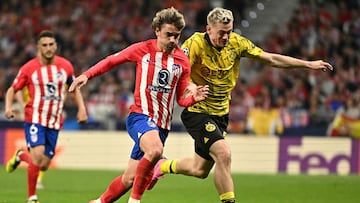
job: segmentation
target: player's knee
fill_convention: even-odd
[[[226,149],[222,150],[217,153],[216,154],[215,162],[218,164],[230,165],[231,163],[231,151],[229,149]]]
[[[162,156],[163,152],[163,148],[161,147],[155,147],[157,148],[152,148],[152,149],[147,151],[146,153],[145,151],[146,156],[152,161],[156,161],[160,159]]]

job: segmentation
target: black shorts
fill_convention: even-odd
[[[181,115],[181,119],[187,130],[190,135],[191,135],[195,142],[195,151],[198,155],[207,160],[213,160],[209,154],[209,150],[212,144],[221,139],[223,139],[226,134],[226,131],[228,123],[228,115],[222,116],[223,117],[209,115],[201,113],[190,112],[185,108]]]

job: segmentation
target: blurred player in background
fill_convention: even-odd
[[[284,68],[305,68],[323,70],[332,70],[332,65],[321,60],[313,61],[306,61],[287,56],[265,52],[261,48],[257,47],[249,40],[233,32],[233,15],[231,11],[223,8],[215,8],[207,15],[207,21],[206,32],[202,33],[194,33],[190,38],[186,40],[182,46],[184,53],[189,57],[191,66],[191,81],[197,85],[209,85],[209,95],[205,100],[197,103],[183,110],[181,118],[187,130],[195,141],[195,152],[194,156],[180,159],[170,160],[160,159],[154,170],[154,175],[147,189],[151,189],[159,178],[168,173],[182,174],[199,178],[206,178],[214,165],[214,183],[222,203],[231,203],[235,202],[234,186],[231,174],[231,154],[230,149],[225,140],[228,118],[230,99],[230,94],[236,83],[239,73],[240,58],[245,57],[259,61],[273,67]]]
[[[86,84],[88,80],[107,72],[121,64],[127,62],[136,62],[136,77],[134,97],[134,103],[130,108],[130,113],[126,121],[126,126],[129,134],[135,143],[132,150],[128,166],[124,173],[113,180],[110,184],[105,192],[96,200],[91,200],[92,203],[107,203],[116,201],[132,187],[128,203],[139,203],[146,188],[152,177],[153,167],[162,156],[164,144],[170,129],[175,96],[180,106],[188,106],[204,99],[207,96],[208,86],[201,86],[189,85],[190,71],[190,66],[188,58],[177,45],[180,37],[181,32],[185,26],[184,16],[173,8],[169,8],[158,11],[153,19],[152,26],[155,32],[157,38],[133,44],[125,49],[102,60],[75,79],[69,90],[74,91]]]
[[[22,160],[28,164],[27,172],[28,190],[28,203],[39,203],[36,191],[36,187],[39,171],[44,171],[48,169],[51,161],[55,154],[55,149],[59,132],[63,123],[63,107],[67,92],[67,88],[73,82],[74,76],[74,70],[72,64],[66,59],[60,56],[56,55],[57,45],[54,33],[46,30],[40,33],[38,37],[37,44],[38,52],[36,57],[32,59],[22,66],[12,84],[8,89],[6,94],[5,113],[6,118],[10,119],[14,117],[14,113],[13,102],[18,91],[26,88],[29,95],[29,101],[25,104],[24,129],[29,154],[25,153],[22,149],[17,150],[12,158],[6,163],[6,171],[10,173],[15,170]],[[79,122],[87,122],[87,116],[86,110],[80,90],[74,91],[74,97],[79,109],[77,117]]]

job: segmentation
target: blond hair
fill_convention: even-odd
[[[155,30],[157,28],[161,29],[162,25],[166,24],[170,24],[174,25],[180,32],[185,27],[185,23],[184,16],[178,11],[174,8],[173,7],[165,9],[164,9],[156,13],[155,17],[153,19],[152,24],[152,28]]]
[[[212,25],[216,23],[220,23],[227,24],[233,22],[234,18],[233,19],[233,15],[231,11],[227,9],[217,7],[210,11],[207,17],[207,23],[208,25]]]

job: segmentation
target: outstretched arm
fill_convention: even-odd
[[[315,70],[319,69],[325,71],[329,70],[333,70],[333,69],[332,65],[327,62],[325,62],[322,60],[308,61],[292,57],[279,54],[272,53],[266,52],[264,51],[257,59],[257,60],[270,66],[276,67],[279,68],[304,68],[315,69]]]

